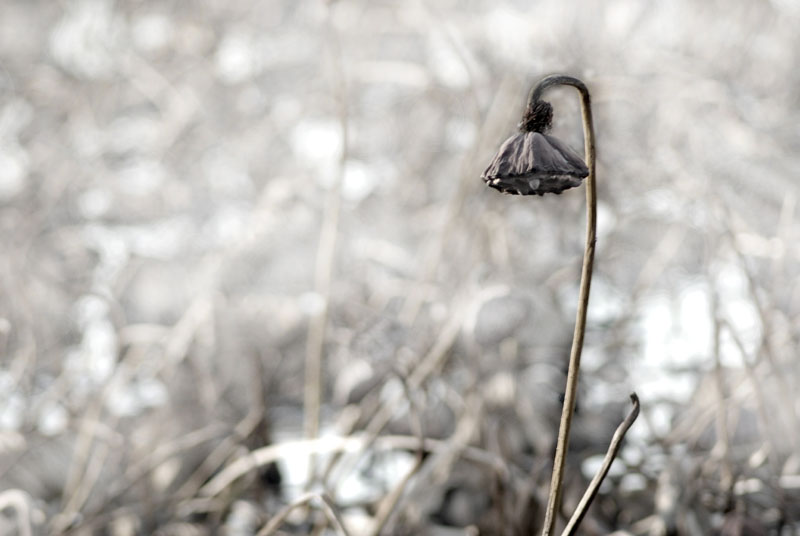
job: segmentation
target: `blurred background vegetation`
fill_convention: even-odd
[[[3,0],[0,14],[0,534],[255,534],[298,496],[311,500],[282,519],[283,533],[408,534],[529,534],[541,524],[573,324],[584,233],[584,200],[581,188],[538,199],[499,195],[478,179],[499,144],[514,131],[531,85],[553,71],[581,77],[592,91],[598,143],[599,236],[579,399],[568,466],[565,513],[572,511],[636,389],[643,410],[582,528],[584,534],[797,534],[800,528],[800,478],[797,353],[800,336],[800,186],[800,4],[792,0],[636,1],[303,1]],[[554,133],[582,152],[578,99],[568,90],[553,90]]]

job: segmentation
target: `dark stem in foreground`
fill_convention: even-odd
[[[542,80],[530,93],[528,105],[529,110],[539,101],[544,90],[555,85],[568,85],[577,89],[580,94],[585,148],[585,158],[589,173],[586,182],[587,230],[580,286],[578,307],[569,364],[565,394],[559,430],[550,489],[543,531],[543,536],[548,536],[553,534],[561,499],[563,477],[567,448],[577,392],[579,369],[584,337],[596,240],[596,198],[595,175],[595,142],[589,90],[583,82],[576,78],[562,75],[553,75]]]

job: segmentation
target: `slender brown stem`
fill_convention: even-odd
[[[600,469],[595,475],[574,512],[561,536],[571,536],[576,533],[577,529],[598,491],[614,460],[615,459],[625,435],[638,416],[640,409],[640,405],[638,397],[635,393],[631,393],[630,397],[633,407],[627,416],[615,431]]]
[[[565,394],[555,455],[554,464],[542,536],[548,536],[554,533],[557,514],[561,500],[563,476],[570,430],[577,392],[580,361],[584,338],[596,239],[596,198],[595,175],[595,142],[589,90],[583,82],[573,77],[561,75],[553,75],[542,80],[531,92],[528,105],[530,107],[539,100],[544,90],[555,85],[570,85],[580,92],[584,135],[586,165],[590,171],[586,181],[587,231],[581,278],[577,313],[569,364]]]
[[[349,123],[346,100],[346,88],[341,61],[341,50],[332,20],[332,6],[329,6],[328,13],[329,40],[331,47],[333,64],[335,68],[335,90],[338,103],[338,110],[342,141],[342,146],[334,185],[328,194],[324,210],[315,264],[314,279],[314,290],[322,299],[322,309],[311,317],[308,325],[304,372],[304,433],[307,438],[316,438],[319,434],[321,405],[323,385],[322,377],[324,354],[325,331],[328,323],[329,303],[334,269],[341,201],[341,193],[347,161],[349,157]],[[316,476],[316,460],[313,456],[309,461],[309,474],[306,484],[309,488]]]

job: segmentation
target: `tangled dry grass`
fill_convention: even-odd
[[[598,139],[599,238],[581,387],[567,470],[564,512],[571,513],[628,407],[627,392],[637,389],[643,410],[581,528],[584,534],[796,534],[800,528],[800,473],[797,387],[800,328],[800,225],[798,221],[800,12],[792,1],[616,2],[415,2],[210,0],[202,3],[93,0],[50,2],[5,0],[0,5],[0,516],[2,534],[306,534],[530,534],[542,523],[574,315],[583,238],[583,200],[580,192],[555,199],[508,199],[484,188],[478,176],[517,120],[531,82],[552,71],[575,73],[592,88]],[[555,131],[574,147],[581,147],[577,105],[570,94],[554,93]]]

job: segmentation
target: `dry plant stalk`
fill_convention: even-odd
[[[596,241],[596,226],[595,143],[590,94],[585,84],[577,78],[561,75],[552,75],[542,80],[530,93],[525,114],[519,126],[521,132],[505,141],[482,177],[489,186],[505,193],[527,195],[559,194],[569,188],[578,186],[586,178],[587,228],[576,319],[570,355],[566,387],[544,524],[543,535],[548,536],[553,533],[561,500],[563,476],[570,431],[577,393],[579,370],[584,337]],[[573,86],[580,94],[585,148],[585,164],[562,142],[544,133],[550,126],[552,119],[552,106],[541,100],[542,92],[555,85]]]
[[[550,489],[543,533],[544,536],[551,534],[555,530],[556,514],[560,506],[563,476],[570,431],[577,393],[579,369],[584,337],[596,240],[595,142],[590,97],[587,87],[578,79],[562,76],[555,76],[544,79],[532,92],[529,100],[537,100],[545,88],[558,84],[573,85],[580,93],[585,145],[586,162],[589,172],[586,183],[587,231],[579,294],[577,314],[570,356],[565,396],[559,430]]]
[[[578,527],[597,493],[615,458],[620,448],[625,435],[638,416],[640,409],[640,405],[638,397],[634,392],[630,396],[633,406],[628,415],[618,427],[615,432],[601,466],[585,492],[562,534],[562,536],[570,536],[576,533]]]
[[[335,80],[335,91],[338,104],[338,112],[342,141],[342,147],[334,184],[327,197],[320,233],[314,275],[314,289],[322,299],[322,306],[320,311],[310,319],[308,327],[304,371],[304,431],[307,438],[316,438],[319,433],[322,392],[323,349],[328,317],[328,311],[336,249],[341,203],[341,191],[344,178],[346,164],[349,157],[349,125],[346,101],[346,91],[340,46],[332,18],[332,8],[330,5],[327,12],[328,40],[331,46]],[[309,463],[308,486],[313,482],[316,470],[316,459],[312,457]]]

